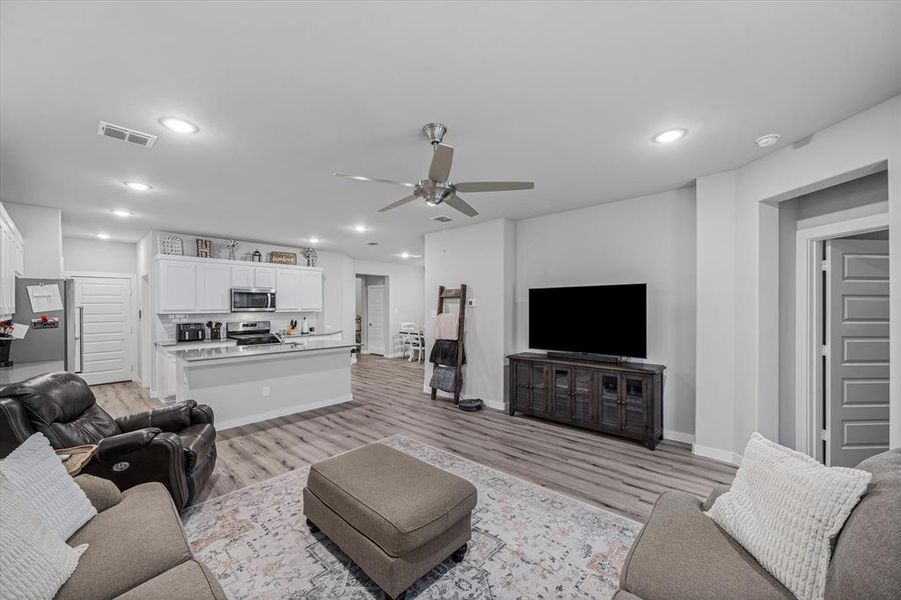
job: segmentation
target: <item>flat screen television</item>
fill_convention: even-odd
[[[538,350],[638,358],[647,358],[646,323],[647,302],[646,297],[646,284],[635,284],[534,288],[529,289],[529,347]]]

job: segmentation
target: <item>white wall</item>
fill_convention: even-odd
[[[24,278],[59,278],[63,277],[61,210],[57,208],[52,208],[4,202],[4,206],[23,237],[24,247]]]
[[[779,285],[779,219],[778,202],[868,174],[887,164],[891,228],[901,230],[901,95],[814,134],[807,145],[785,147],[735,171],[698,178],[698,224],[697,395],[696,452],[718,458],[739,455],[754,429],[774,438],[779,436],[779,388],[778,367],[779,345],[778,289]],[[895,299],[901,298],[901,235],[891,235],[891,447],[901,446],[901,303]]]
[[[386,340],[386,357],[400,356],[401,348],[399,339],[400,323],[408,321],[423,324],[424,307],[423,302],[423,290],[424,270],[421,266],[358,260],[353,260],[354,275],[370,275],[388,277],[388,336]],[[355,283],[352,278],[349,284],[349,306],[353,307],[355,295],[354,287]],[[353,333],[353,317],[356,309],[351,307],[351,319],[350,332]]]
[[[695,189],[688,188],[519,221],[516,225],[516,350],[528,350],[528,289],[534,287],[630,283],[648,283],[648,362],[665,364],[664,426],[667,438],[692,442],[695,425],[695,308],[696,282]],[[545,315],[547,327],[578,327],[580,323],[567,320],[567,314]]]
[[[513,350],[513,289],[515,273],[514,265],[516,228],[514,223],[505,218],[425,235],[425,282],[424,291],[426,347],[430,349],[434,339],[432,328],[439,286],[455,288],[466,283],[468,296],[476,301],[476,306],[466,309],[465,349],[467,358],[462,393],[463,397],[479,397],[490,407],[502,409],[504,405],[505,356]],[[427,386],[431,375],[431,365],[427,365],[424,382]]]
[[[62,241],[63,263],[66,272],[136,273],[137,263],[137,249],[135,243],[128,243],[79,238],[64,237]]]

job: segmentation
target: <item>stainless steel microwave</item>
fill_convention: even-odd
[[[231,295],[230,308],[231,312],[276,312],[276,290],[269,288],[231,288]]]

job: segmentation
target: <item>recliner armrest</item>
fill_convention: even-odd
[[[107,438],[100,443],[100,451],[96,459],[88,464],[82,472],[110,480],[122,491],[140,484],[155,481],[165,485],[179,510],[185,506],[189,492],[186,477],[186,462],[184,446],[176,433],[162,432],[157,428],[146,428],[140,430]]]
[[[176,433],[192,424],[192,412],[197,404],[193,399],[187,401],[121,417],[115,420],[123,432],[128,432],[150,427],[155,427],[167,432]]]
[[[210,406],[203,404],[198,404],[191,409],[191,424],[214,424],[214,414],[213,410]]]
[[[148,427],[102,439],[98,445],[98,460],[103,461],[114,460],[116,457],[139,450],[150,444],[155,437],[162,432],[159,428]]]

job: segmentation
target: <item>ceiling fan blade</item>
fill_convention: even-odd
[[[502,191],[525,190],[534,189],[534,182],[521,182],[499,181],[493,182],[464,182],[454,184],[455,189],[461,192],[469,193],[474,192],[487,192]]]
[[[434,151],[429,171],[429,179],[436,182],[446,182],[449,177],[453,159],[454,147],[442,144],[435,144]]]
[[[410,195],[400,200],[381,208],[378,212],[385,212],[394,208],[401,206],[414,200],[418,197],[414,195]]]
[[[453,195],[444,200],[446,204],[470,217],[476,217],[479,213],[474,208],[457,195]]]
[[[340,173],[336,173],[333,175],[340,177],[348,178],[360,181],[380,182],[383,183],[398,185],[411,188],[415,187],[416,184],[380,178],[369,177]]]

